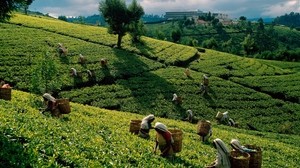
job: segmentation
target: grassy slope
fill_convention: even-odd
[[[23,15],[16,15],[11,21],[12,23],[29,27],[45,30],[52,32],[61,34],[66,36],[70,36],[90,42],[108,46],[113,47],[116,43],[116,35],[112,35],[107,33],[107,29],[105,28],[90,26],[74,24],[61,21],[53,19],[27,16]],[[128,51],[143,55],[153,59],[157,59],[159,61],[169,65],[174,65],[181,64],[184,62],[188,62],[192,57],[196,56],[197,52],[195,48],[191,47],[164,41],[154,39],[145,37],[142,38],[143,44],[144,45],[132,44],[129,35],[123,37],[122,48]]]
[[[183,150],[176,155],[176,159],[172,162],[162,158],[152,153],[154,142],[154,131],[151,131],[151,140],[145,140],[129,133],[129,123],[131,119],[140,119],[144,116],[125,112],[111,111],[83,105],[71,103],[72,112],[60,119],[53,118],[47,115],[41,115],[37,109],[37,105],[41,103],[41,98],[19,91],[13,89],[12,96],[12,101],[6,101],[0,100],[0,122],[1,166],[8,167],[24,167],[30,165],[34,167],[115,167],[192,167],[202,167],[208,164],[215,159],[215,150],[210,143],[201,143],[196,133],[196,125],[174,120],[159,118],[155,120],[165,123],[169,127],[174,127],[179,128],[184,131]],[[299,154],[300,147],[299,143],[300,137],[250,131],[217,125],[213,122],[213,135],[210,141],[215,138],[221,138],[229,147],[229,143],[232,138],[238,138],[242,144],[257,144],[263,149],[263,167],[269,168],[280,167],[297,167],[299,162]]]
[[[250,122],[263,131],[268,131],[299,134],[299,104],[289,103],[273,98],[267,94],[257,92],[258,85],[253,86],[249,78],[280,76],[284,79],[285,75],[291,75],[287,84],[293,82],[294,69],[280,67],[253,59],[245,58],[229,54],[209,50],[205,53],[202,52],[200,61],[193,61],[189,66],[192,70],[192,78],[186,78],[183,74],[184,68],[172,66],[167,67],[170,53],[175,53],[175,59],[181,55],[176,49],[185,47],[171,43],[145,38],[146,45],[141,48],[130,45],[128,37],[124,38],[123,50],[111,48],[116,40],[115,36],[107,34],[106,29],[101,28],[67,23],[55,20],[19,15],[12,20],[13,24],[1,24],[1,40],[6,41],[0,49],[2,54],[1,59],[0,75],[5,77],[5,80],[17,83],[17,88],[28,89],[28,84],[31,74],[30,70],[35,61],[47,51],[55,55],[54,60],[59,66],[60,74],[58,78],[62,80],[63,90],[59,96],[67,97],[76,102],[107,108],[144,114],[152,113],[158,116],[162,116],[178,119],[184,117],[186,109],[192,109],[198,118],[212,119],[217,110],[224,111],[229,110],[232,117],[239,122],[242,127],[246,129],[246,122]],[[200,96],[199,91],[199,85],[203,73],[211,74],[211,84],[210,93],[206,96]],[[69,57],[63,59],[56,56],[56,46],[59,41],[69,47]],[[83,81],[77,85],[69,75],[70,67],[75,67],[79,72],[83,72]],[[173,93],[177,93],[184,98],[184,103],[180,106],[176,106],[170,101]],[[96,85],[94,86],[89,83],[86,72],[87,68],[96,72]],[[89,63],[83,66],[77,62],[80,52],[87,57]],[[107,69],[100,67],[98,61],[104,57],[110,60]],[[113,85],[104,85],[108,76],[113,78]],[[285,91],[285,87],[281,87],[288,98],[298,96]],[[269,80],[268,83],[276,85],[278,80]],[[191,58],[194,54],[194,48],[190,54],[186,58]],[[273,93],[272,90],[260,90]],[[182,51],[192,49],[188,47]],[[152,54],[159,57],[151,57]]]

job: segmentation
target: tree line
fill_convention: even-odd
[[[274,21],[277,24],[279,24],[287,26],[293,28],[298,28],[296,29],[300,30],[300,14],[298,13],[291,12],[290,14],[284,14],[286,15],[276,17]]]
[[[300,37],[300,32],[294,31],[288,28],[279,26],[274,22],[270,24],[265,24],[263,19],[261,18],[256,21],[250,21],[244,16],[242,16],[234,23],[223,25],[223,22],[216,18],[215,18],[208,15],[197,19],[206,21],[202,24],[198,24],[193,18],[184,18],[183,20],[173,21],[169,22],[169,23],[147,26],[147,31],[146,35],[152,37],[162,40],[165,40],[192,46],[213,49],[238,55],[258,58],[291,61],[300,61],[300,45],[297,41]]]

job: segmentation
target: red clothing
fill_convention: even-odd
[[[172,136],[170,132],[168,130],[166,133],[165,131],[162,135],[166,141],[167,142],[171,143],[171,140]]]

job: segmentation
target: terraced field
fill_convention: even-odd
[[[171,118],[180,120],[186,116],[186,110],[192,109],[198,119],[206,119],[213,120],[217,111],[229,111],[230,116],[239,122],[241,128],[247,129],[247,123],[251,124],[261,131],[294,134],[300,134],[299,127],[300,114],[299,95],[299,63],[289,63],[257,60],[209,50],[199,55],[198,51],[194,48],[189,47],[143,37],[144,44],[131,44],[130,39],[127,35],[121,49],[113,48],[117,36],[109,35],[104,28],[67,23],[53,19],[20,15],[16,15],[10,23],[0,23],[0,78],[9,82],[17,89],[28,91],[30,87],[33,73],[41,60],[45,58],[46,52],[57,66],[58,72],[56,76],[57,81],[61,86],[60,90],[55,91],[56,96],[67,97],[72,101],[104,108],[143,114],[153,113],[158,116]],[[208,95],[200,94],[199,89],[203,74],[208,74],[210,78],[210,86]],[[69,52],[67,57],[59,57],[57,53],[57,43],[62,43],[67,46]],[[171,102],[173,93],[183,96],[183,102],[180,106]],[[70,68],[75,68],[83,76],[79,79],[70,76]],[[79,54],[83,54],[87,60],[86,65],[78,62]],[[109,59],[107,67],[100,66],[100,58],[105,58]],[[186,67],[191,68],[191,77],[186,77],[183,72]],[[86,70],[91,70],[94,74],[93,79],[89,78]]]
[[[183,132],[183,143],[182,151],[176,154],[175,160],[168,160],[159,156],[159,153],[153,153],[155,131],[150,132],[151,140],[146,140],[129,133],[129,124],[131,119],[142,119],[142,115],[125,112],[113,111],[83,105],[75,103],[71,103],[71,113],[59,119],[51,117],[47,114],[41,115],[38,110],[41,106],[41,97],[16,90],[13,90],[11,101],[0,100],[0,141],[1,149],[0,154],[1,158],[0,167],[203,167],[213,161],[216,156],[216,152],[211,143],[202,143],[196,133],[196,125],[180,121],[161,118],[157,117],[155,121],[163,122],[170,128],[180,128]],[[299,152],[300,148],[299,143],[300,137],[293,135],[284,135],[251,131],[218,125],[213,122],[213,135],[209,142],[216,138],[221,138],[231,150],[229,143],[232,138],[237,138],[243,144],[255,144],[260,146],[263,152],[262,168],[284,168],[297,167],[299,162]]]

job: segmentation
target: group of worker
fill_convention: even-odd
[[[173,145],[174,141],[171,132],[168,130],[166,125],[160,122],[156,122],[154,127],[152,127],[151,123],[155,120],[155,116],[152,114],[151,114],[142,119],[140,130],[139,132],[139,136],[146,139],[149,139],[150,137],[149,132],[150,134],[150,129],[155,129],[156,133],[156,143],[154,149],[154,153],[156,153],[157,147],[160,149],[162,158],[163,157],[172,158],[174,153],[173,150]]]
[[[142,119],[141,125],[139,133],[139,136],[146,139],[150,139],[150,134],[149,136],[150,129],[155,129],[156,133],[154,152],[155,154],[156,152],[157,146],[160,150],[161,152],[160,156],[168,158],[173,158],[174,154],[173,149],[173,145],[174,141],[171,133],[168,129],[166,125],[160,122],[156,122],[154,127],[153,128],[151,124],[155,119],[155,115],[151,114]],[[230,168],[230,159],[229,161],[230,152],[225,144],[221,139],[217,138],[213,140],[213,145],[217,151],[217,155],[216,160],[208,167],[225,168]],[[230,144],[234,150],[237,150],[241,152],[257,152],[253,149],[250,149],[245,147],[241,145],[237,139],[232,139]],[[212,131],[210,127],[209,133],[205,136],[206,142],[211,135],[212,137]],[[225,113],[228,114],[228,112]]]
[[[173,141],[172,134],[168,131],[167,127],[163,123],[157,122],[154,127],[156,131],[156,136],[155,140],[156,142],[154,150],[155,152],[158,146],[161,152],[161,156],[166,157],[172,157],[173,153],[173,149],[172,145]],[[223,167],[225,168],[230,167],[229,156],[229,152],[223,141],[217,138],[213,142],[215,148],[217,149],[218,153],[217,159],[214,161],[213,166],[216,167]],[[139,132],[139,136],[146,139],[150,138],[149,131],[154,128],[150,125],[155,119],[154,115],[151,114],[143,118]],[[216,118],[218,123],[227,125],[234,126],[235,122],[228,115],[227,111],[223,113],[218,112]],[[203,74],[203,81],[200,86],[200,93],[207,94],[208,90],[209,81],[207,76]],[[174,93],[172,100],[175,104],[182,104],[182,97]],[[194,118],[192,110],[188,109],[186,112],[188,116],[183,120],[187,121],[192,122]],[[207,141],[212,135],[212,128],[210,127],[207,134],[202,137],[203,141]],[[190,71],[187,67],[184,72],[187,77],[190,77]]]

